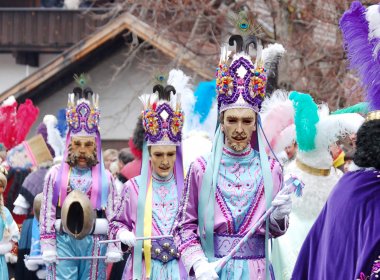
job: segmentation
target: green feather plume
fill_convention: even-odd
[[[231,16],[230,15],[230,19],[234,25],[241,35],[258,35],[262,33],[262,28],[259,24],[255,24],[255,22],[252,14],[251,14],[246,11],[243,10],[238,13]]]
[[[84,75],[86,74],[82,73],[78,76],[77,74],[74,74],[74,79],[80,88],[83,89],[86,87],[88,80],[88,78]]]
[[[340,109],[330,114],[334,115],[348,113],[358,113],[364,115],[368,114],[369,110],[369,106],[368,102],[362,102],[346,108]]]
[[[299,93],[299,92],[294,91],[290,93],[289,99],[293,102],[293,106],[295,111],[295,116],[296,136],[298,147],[301,151],[312,151],[315,147],[315,137],[317,133],[316,125],[319,121],[318,108],[312,97],[308,94]]]

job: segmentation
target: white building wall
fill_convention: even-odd
[[[128,69],[124,69],[113,81],[112,78],[115,72],[115,66],[121,64],[125,58],[125,50],[121,50],[113,54],[108,58],[102,61],[87,73],[90,77],[91,81],[89,84],[93,91],[100,94],[101,123],[100,126],[102,139],[107,140],[127,140],[132,135],[138,116],[142,110],[142,106],[138,98],[142,93],[152,93],[154,73],[139,66],[137,59]],[[56,114],[60,108],[65,108],[67,104],[67,95],[77,85],[73,82],[59,91],[48,97],[43,99],[41,102],[36,104],[40,109],[40,117],[31,133],[34,133],[36,125],[40,122],[45,114]]]
[[[16,84],[39,68],[23,65],[19,65],[15,63],[15,59],[12,54],[7,54],[3,53],[5,54],[0,54],[0,93],[1,93],[8,89],[12,86]],[[57,54],[40,54],[39,59],[39,63],[40,67],[47,63],[50,60],[54,58]]]

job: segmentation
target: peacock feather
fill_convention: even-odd
[[[74,74],[74,79],[77,84],[78,84],[81,89],[84,89],[88,83],[88,77],[83,73],[82,72],[79,76],[76,74]]]
[[[259,35],[260,32],[261,34],[262,28],[259,24],[256,24],[252,15],[246,11],[240,11],[240,12],[231,16],[230,18],[233,24],[239,32],[243,35]]]

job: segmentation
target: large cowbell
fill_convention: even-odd
[[[62,225],[65,232],[70,235],[79,240],[90,234],[93,230],[96,219],[96,214],[89,199],[86,194],[78,190],[73,190],[66,198],[63,204],[62,209]]]

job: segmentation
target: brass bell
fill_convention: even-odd
[[[162,258],[163,262],[167,262],[168,260],[168,256],[166,255],[165,254]]]
[[[159,255],[161,252],[160,248],[156,248],[154,251],[156,255]]]
[[[170,245],[168,242],[165,242],[163,245],[164,248],[167,249],[171,246]]]
[[[176,254],[176,253],[175,249],[171,248],[173,249],[170,249],[170,254],[173,256],[177,255]]]

